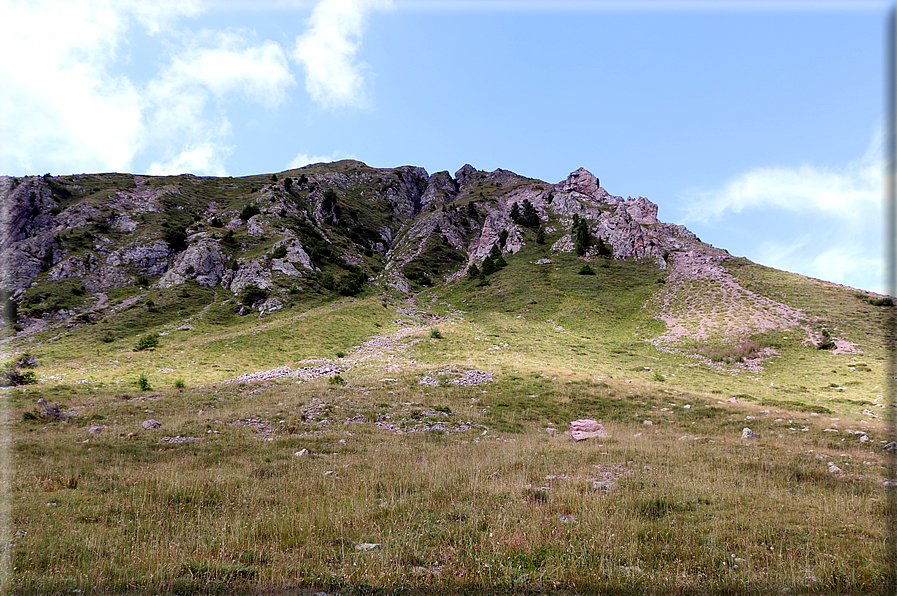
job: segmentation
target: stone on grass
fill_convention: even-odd
[[[295,456],[304,456],[309,454],[309,451],[306,449],[304,448],[299,451],[295,453]]]
[[[580,419],[570,423],[568,431],[571,439],[578,442],[584,440],[592,438],[607,438],[609,435],[605,427],[594,419]]]
[[[89,434],[98,434],[102,432],[103,428],[102,426],[91,426],[88,430]]]
[[[154,419],[150,419],[143,422],[142,426],[145,430],[149,430],[156,429],[161,427],[161,423]]]
[[[749,428],[745,427],[742,432],[741,439],[757,439],[759,438],[757,434]]]
[[[888,443],[883,447],[884,452],[885,451],[897,451],[897,441],[892,441]]]
[[[362,543],[355,546],[355,549],[361,551],[369,551],[371,550],[382,549],[382,544],[378,543]]]

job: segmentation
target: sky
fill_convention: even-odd
[[[481,170],[505,169],[555,184],[581,166],[593,172],[611,195],[647,197],[659,206],[660,221],[683,224],[708,243],[761,264],[870,291],[885,292],[882,187],[885,19],[892,4],[880,1],[744,0],[155,0],[0,0],[5,27],[0,51],[0,176],[111,172],[238,176],[280,171],[316,162],[355,159],[374,167],[422,166],[430,173],[457,170],[468,163]]]

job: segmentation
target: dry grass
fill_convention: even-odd
[[[530,411],[511,386],[421,388],[413,375],[392,381],[342,389],[320,381],[303,385],[227,386],[187,392],[161,392],[155,401],[127,401],[122,395],[102,395],[85,402],[82,417],[107,426],[100,434],[88,434],[88,422],[16,424],[13,532],[20,531],[13,554],[13,586],[22,593],[61,590],[125,591],[129,586],[153,586],[177,592],[287,585],[334,590],[492,591],[609,589],[730,590],[822,588],[848,593],[877,588],[879,531],[879,458],[852,436],[846,443],[830,439],[813,417],[759,412],[752,406],[720,405],[692,396],[667,402],[649,394],[630,396],[610,386],[546,382],[540,410]],[[572,408],[601,418],[613,434],[606,442],[572,443],[551,419],[568,418]],[[396,433],[376,427],[377,418],[419,429],[440,422],[447,431]],[[158,431],[142,431],[139,423],[150,416],[164,423]],[[760,433],[761,441],[738,440],[744,424]],[[231,424],[249,419],[261,422],[270,439],[256,427]],[[170,443],[163,436],[197,437],[197,441]],[[834,461],[846,474],[828,473],[828,461]],[[369,551],[356,550],[362,542],[382,545]],[[808,425],[809,431],[788,431],[789,426]],[[454,432],[464,422],[473,429]]]

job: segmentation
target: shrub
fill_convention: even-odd
[[[287,248],[284,246],[278,246],[271,254],[271,258],[277,259],[281,259],[287,256]]]
[[[111,332],[107,331],[107,332],[101,339],[102,342],[107,343],[111,343],[116,340],[115,339],[112,334]]]
[[[298,185],[302,186],[307,184],[308,182],[308,178],[305,174],[301,174],[298,179]]]
[[[174,383],[174,387],[180,389],[182,389],[186,387],[186,385],[183,379],[177,379]]]
[[[499,247],[503,249],[505,245],[508,238],[509,234],[508,230],[502,230],[500,233],[498,243]]]
[[[665,381],[665,377],[660,373],[656,371],[654,371],[653,378],[653,380],[659,382],[663,382]]]
[[[256,215],[260,214],[260,209],[256,206],[251,204],[245,206],[241,211],[239,216],[242,221],[246,222],[252,217]]]
[[[483,276],[487,276],[493,274],[497,269],[494,261],[491,256],[487,255],[482,264],[480,271]]]
[[[430,328],[429,337],[432,339],[441,339],[444,337],[443,336],[440,331],[437,327],[432,327]]]
[[[140,287],[147,287],[151,284],[149,278],[143,275],[139,275],[136,280],[136,285]]]
[[[170,228],[165,230],[163,237],[165,241],[174,252],[179,252],[187,248],[188,245],[187,240],[187,235],[185,229],[180,227]]]
[[[292,179],[288,177],[286,178],[285,178],[283,182],[283,186],[285,191],[290,192],[292,187]]]
[[[133,351],[140,351],[148,349],[153,350],[158,346],[158,334],[149,334],[141,337],[138,341]]]
[[[875,306],[887,306],[889,307],[894,306],[894,300],[890,297],[884,297],[877,299],[869,299],[869,303]]]
[[[336,357],[339,358],[344,358],[346,355],[347,354],[343,351],[341,350],[336,352]]]
[[[542,245],[546,243],[544,227],[540,226],[537,231],[536,236],[536,243]]]
[[[818,350],[833,350],[836,346],[835,342],[830,339],[826,339],[816,346]]]
[[[612,245],[606,244],[601,237],[597,238],[595,243],[596,247],[596,253],[600,256],[611,258],[613,255]]]
[[[341,386],[346,384],[346,381],[338,374],[331,377],[330,376],[329,383],[332,385],[339,385]]]
[[[480,275],[480,271],[476,264],[472,263],[469,267],[467,273],[469,278],[474,279]]]
[[[250,306],[256,302],[262,300],[267,296],[267,292],[254,284],[247,284],[240,293],[239,302],[247,306]]]
[[[136,383],[137,387],[142,391],[148,391],[152,390],[150,383],[147,377],[143,374],[141,374]]]
[[[219,228],[223,227],[223,223],[218,217],[214,217],[210,222],[210,226],[215,228]]]
[[[588,264],[584,264],[580,269],[578,272],[579,275],[595,275],[594,271]]]
[[[354,296],[360,293],[366,280],[366,275],[361,271],[349,273],[341,277],[337,286],[337,291],[344,296]]]
[[[225,234],[222,240],[223,243],[231,245],[235,244],[234,231],[229,229]]]
[[[500,269],[506,267],[507,263],[504,259],[502,255],[499,255],[495,260],[494,262],[496,269]]]

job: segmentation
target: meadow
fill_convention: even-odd
[[[582,261],[556,254],[548,266],[533,265],[543,249],[524,249],[486,282],[464,279],[424,290],[412,298],[386,293],[349,298],[310,296],[266,318],[236,316],[221,304],[227,297],[197,286],[166,290],[128,290],[142,302],[90,325],[40,332],[13,347],[10,360],[26,352],[37,357],[39,383],[4,390],[5,588],[16,594],[163,593],[369,594],[414,593],[611,593],[630,594],[867,593],[881,589],[883,575],[885,363],[887,354],[879,332],[890,311],[867,303],[856,291],[738,261],[729,267],[745,288],[803,309],[811,328],[828,330],[858,346],[854,354],[819,350],[791,329],[771,331],[761,338],[719,337],[678,352],[661,351],[649,342],[665,331],[646,304],[665,284],[668,273],[649,263],[594,259],[594,275],[578,275]],[[689,351],[733,348],[750,338],[777,350],[759,372],[689,356]],[[311,369],[324,363],[340,367],[339,374],[304,380],[288,376],[250,383],[227,382],[242,374],[284,366]],[[565,434],[569,421],[597,418],[611,436],[575,443]],[[452,383],[474,370],[492,373],[491,381],[473,385]],[[65,419],[47,420],[37,399],[59,405]],[[134,351],[141,337],[158,333],[155,349]],[[759,438],[742,439],[745,426]]]

